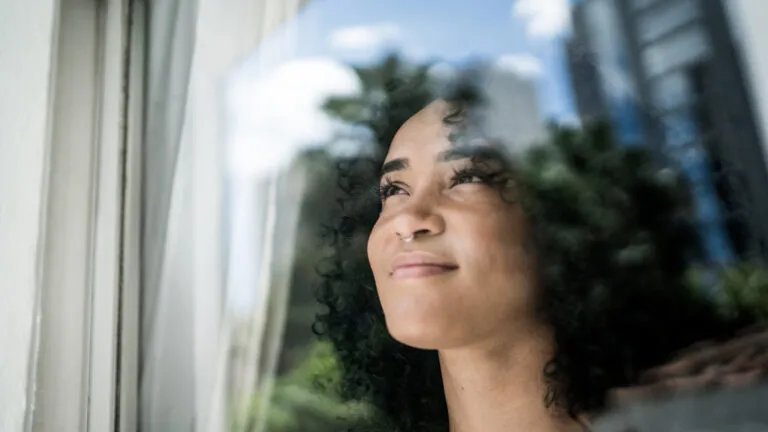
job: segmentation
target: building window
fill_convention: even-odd
[[[700,11],[695,0],[677,0],[664,2],[657,7],[641,13],[638,19],[638,37],[643,44],[657,39],[670,32],[675,30],[699,17]]]
[[[609,112],[616,129],[619,140],[625,145],[640,145],[643,141],[643,133],[636,101],[637,95],[636,83],[632,75],[626,42],[616,2],[603,0],[587,3],[586,16],[587,20],[586,25],[590,46],[594,49],[599,82]]]
[[[670,149],[670,153],[677,161],[685,174],[691,182],[691,191],[693,196],[695,212],[698,228],[706,254],[710,259],[716,262],[730,262],[733,258],[733,249],[730,229],[723,217],[723,208],[719,198],[718,191],[713,183],[711,165],[704,151],[697,144],[683,148]]]
[[[698,138],[698,130],[694,117],[686,110],[665,115],[660,120],[663,129],[666,145],[671,148],[677,148],[694,143]]]
[[[734,259],[731,242],[730,242],[726,232],[722,228],[722,221],[713,221],[711,222],[703,223],[698,226],[702,234],[703,246],[712,261],[721,263],[726,262],[732,262]]]
[[[696,203],[696,211],[699,218],[703,223],[712,224],[717,224],[721,223],[720,218],[720,211],[717,196],[712,186],[709,182],[701,182],[700,184],[696,185],[692,188]],[[707,172],[709,168],[708,164],[702,162],[700,167],[698,169]]]
[[[630,0],[630,4],[631,6],[634,10],[638,10],[648,8],[648,7],[661,2],[661,0]]]
[[[710,54],[710,47],[703,29],[699,24],[675,33],[645,48],[642,54],[642,63],[646,73],[650,77],[656,76],[676,68],[702,59]]]
[[[693,102],[692,93],[692,87],[688,75],[683,71],[677,71],[677,72],[666,74],[651,82],[650,86],[651,90],[651,102],[655,110],[666,111],[689,105]]]
[[[734,251],[738,256],[744,257],[750,252],[751,242],[748,214],[752,211],[746,196],[747,186],[740,169],[727,165],[718,155],[710,155],[710,164],[717,196],[722,204],[726,230],[733,245]]]

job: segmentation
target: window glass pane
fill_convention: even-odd
[[[660,120],[663,127],[666,145],[672,147],[678,147],[691,144],[698,141],[699,137],[699,132],[697,124],[691,113],[686,109],[671,113],[662,116]]]
[[[733,259],[733,255],[730,251],[732,247],[732,242],[726,235],[722,228],[722,221],[718,219],[709,223],[701,225],[702,236],[705,249],[711,253],[714,258],[720,261],[728,261]]]
[[[633,9],[638,10],[646,8],[657,3],[662,3],[665,1],[663,0],[629,0],[629,2]]]
[[[671,69],[703,59],[710,53],[709,43],[705,34],[701,26],[692,26],[675,33],[648,46],[644,49],[642,57],[643,64],[646,73],[650,76],[661,74]]]
[[[689,104],[694,100],[693,93],[689,77],[685,72],[681,71],[663,75],[650,83],[653,104],[654,108],[662,111],[680,107]]]
[[[691,429],[717,424],[729,431],[766,413],[759,402],[752,408],[699,373],[723,370],[707,363],[668,377],[650,372],[688,353],[702,340],[730,341],[768,312],[719,304],[731,279],[754,256],[768,261],[768,175],[763,138],[765,79],[761,27],[724,18],[721,0],[497,0],[393,1],[323,0],[200,0],[186,3],[185,19],[152,25],[147,111],[146,180],[146,261],[142,295],[142,432],[209,430],[239,432],[435,431],[466,430],[587,430],[577,422],[547,410],[544,399],[571,409],[594,431]],[[707,382],[688,391],[696,411],[675,404],[679,382]],[[726,166],[738,168],[738,187],[720,180]],[[451,388],[476,389],[470,401]],[[673,394],[646,394],[646,383]],[[163,16],[162,2],[152,2],[153,17]],[[730,213],[748,207],[752,213],[736,219]],[[742,31],[738,41],[729,35],[737,24]],[[540,429],[525,422],[545,419]],[[467,371],[482,381],[465,380]]]
[[[637,102],[637,84],[630,66],[629,47],[626,36],[621,28],[620,15],[615,2],[608,0],[599,0],[585,3],[582,17],[586,35],[584,42],[594,53],[594,62],[600,88],[605,96],[604,102],[618,134],[623,143],[637,145],[643,140],[643,132],[640,122],[640,114]],[[576,93],[580,89],[585,90],[588,85],[592,85],[590,81],[575,82]]]
[[[642,42],[647,42],[655,39],[685,24],[689,23],[699,15],[699,10],[697,7],[697,0],[670,0],[641,14],[638,19],[638,36]]]

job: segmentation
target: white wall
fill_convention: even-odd
[[[36,301],[40,278],[38,266],[44,209],[42,199],[46,176],[46,159],[49,129],[49,106],[51,83],[51,67],[54,63],[53,41],[57,25],[57,0],[31,0],[19,1],[3,0],[0,4],[0,431],[21,431],[23,427],[28,393],[27,385],[35,342],[34,331]]]
[[[768,0],[725,0],[726,7],[737,44],[737,49],[741,50],[748,82],[751,86],[750,90],[752,97],[753,106],[756,112],[756,121],[764,146],[768,146],[768,24]],[[768,156],[768,148],[764,151]]]

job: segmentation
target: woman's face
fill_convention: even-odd
[[[479,157],[470,159],[467,154],[484,148],[480,145],[470,148],[452,143],[443,119],[451,110],[446,102],[438,101],[429,105],[405,123],[394,138],[382,168],[382,211],[369,237],[367,252],[388,328],[394,338],[407,345],[428,349],[444,349],[509,338],[510,333],[532,328],[535,323],[535,292],[534,263],[524,247],[527,231],[524,215],[519,205],[505,193],[503,199],[499,188],[488,183],[507,176],[499,163]],[[400,239],[412,236],[413,240],[406,242]]]

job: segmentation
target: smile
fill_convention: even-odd
[[[416,265],[409,265],[396,268],[392,273],[392,277],[396,279],[400,279],[419,278],[433,276],[442,274],[456,270],[456,267],[428,264],[418,264]]]
[[[420,278],[439,275],[457,270],[458,266],[439,257],[422,252],[412,252],[400,254],[393,259],[391,277],[397,279]]]

